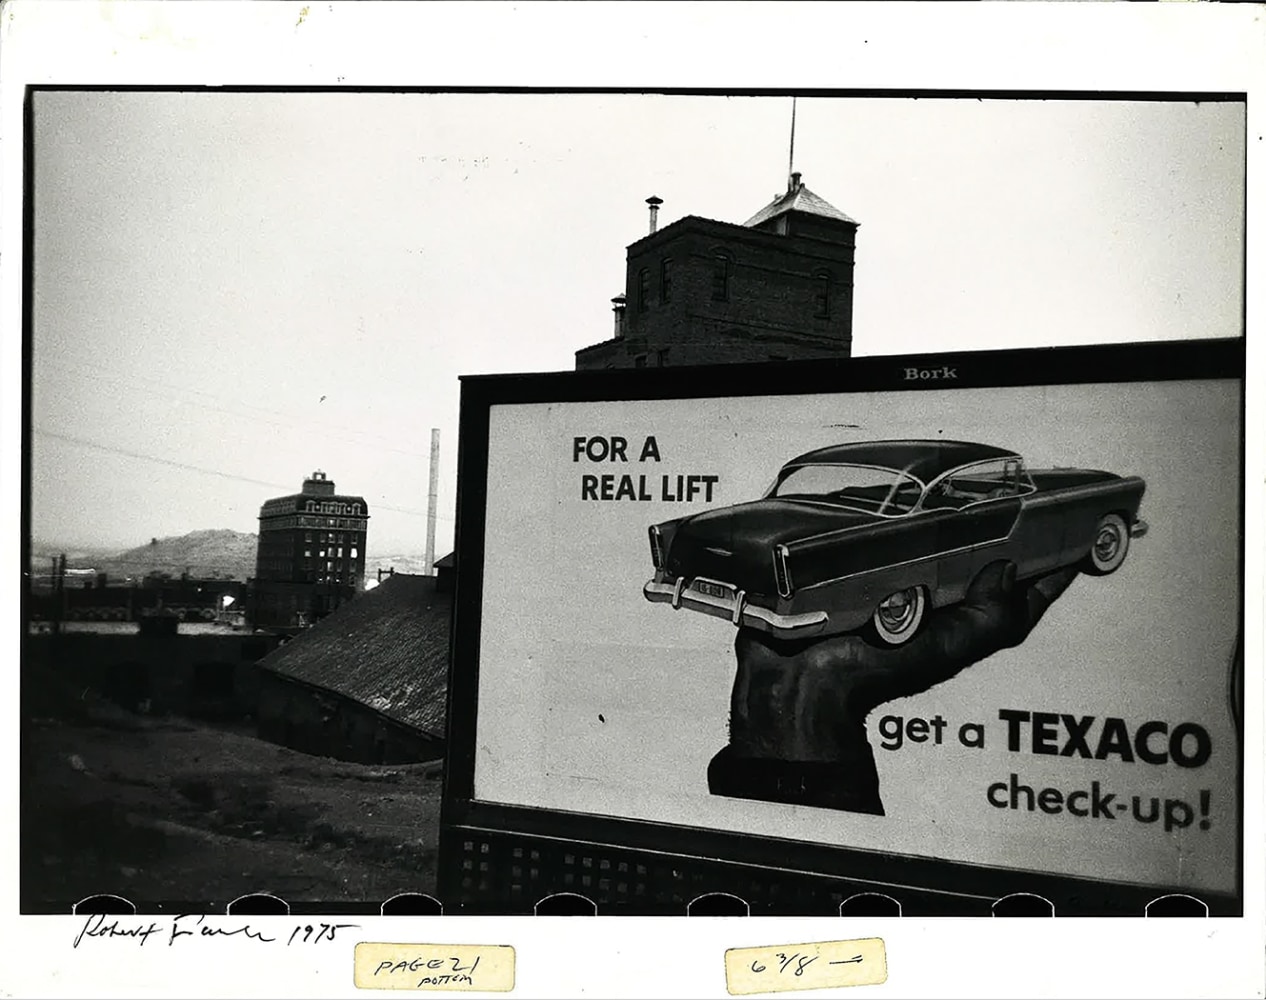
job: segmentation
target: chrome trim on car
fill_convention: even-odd
[[[781,615],[768,609],[748,603],[744,591],[737,591],[734,599],[715,598],[684,587],[684,578],[679,577],[672,585],[652,579],[644,585],[644,596],[649,600],[657,602],[672,602],[674,609],[684,605],[688,608],[728,619],[736,626],[746,626],[783,634],[810,635],[818,633],[826,625],[829,615],[824,611],[809,612],[792,615]]]
[[[784,544],[778,544],[774,551],[774,559],[775,581],[779,594],[784,598],[789,598],[794,590],[790,575],[788,559],[789,555],[788,547]]]
[[[815,589],[844,580],[871,574],[877,574],[891,569],[915,564],[981,548],[998,545],[1007,542],[1013,533],[1014,525],[1013,530],[1004,536],[933,553],[897,562],[885,563],[881,566],[873,567],[846,574],[816,583],[805,587],[806,590]]]
[[[1042,492],[1038,492],[1033,494],[1029,494],[1024,497],[1024,506],[1027,508],[1049,506],[1053,504],[1062,503],[1067,499],[1062,493]]]
[[[665,559],[662,541],[662,534],[658,525],[652,525],[649,530],[650,534],[650,541],[652,552],[652,561],[654,566],[657,570],[663,568]]]
[[[1131,538],[1135,538],[1142,537],[1147,534],[1149,527],[1148,522],[1138,517],[1130,528],[1129,534]]]
[[[797,504],[813,504],[839,510],[846,510],[878,518],[882,521],[895,521],[910,517],[918,512],[913,510],[895,514],[884,514],[873,510],[847,504],[837,500],[801,495],[794,498]],[[786,499],[786,497],[765,497],[761,499]]]

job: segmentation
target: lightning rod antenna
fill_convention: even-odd
[[[790,189],[794,172],[794,151],[795,131],[796,109],[796,96],[793,97],[791,116],[790,141],[788,175],[789,178],[788,183]]]

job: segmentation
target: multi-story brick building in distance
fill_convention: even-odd
[[[291,628],[311,624],[360,592],[364,575],[368,511],[364,497],[335,494],[335,483],[319,470],[303,481],[302,492],[266,501],[261,507],[256,572],[251,588],[250,619],[256,627]]]
[[[847,357],[851,348],[855,238],[859,224],[805,187],[799,173],[791,173],[787,190],[741,226],[688,215],[659,230],[655,224],[660,198],[650,197],[650,233],[627,248],[626,291],[612,300],[615,312],[614,337],[576,351],[576,370]]]

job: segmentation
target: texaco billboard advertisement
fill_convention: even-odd
[[[489,407],[474,800],[1006,869],[1055,875],[1180,888],[1198,897],[1238,892],[1241,399],[1238,379],[1187,380],[723,397],[508,403]]]

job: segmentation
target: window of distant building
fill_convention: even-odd
[[[648,306],[650,294],[650,280],[648,268],[641,268],[638,273],[637,300],[637,307],[639,311],[644,311]]]
[[[358,550],[355,546],[350,549],[350,555],[353,559],[357,558]]]
[[[730,296],[730,287],[733,261],[729,254],[722,252],[715,252],[713,261],[712,298],[716,301],[728,301]]]
[[[661,301],[665,303],[671,301],[672,289],[672,272],[673,260],[670,258],[666,258],[661,261],[660,269]]]
[[[669,348],[658,349],[656,355],[656,360],[657,366],[662,368],[666,366],[669,353]]]
[[[306,531],[304,540],[307,542],[312,542],[312,531]]]
[[[634,364],[635,368],[646,368],[647,356],[643,354],[644,355],[637,355],[634,360]]]
[[[829,272],[821,271],[814,275],[815,287],[816,318],[829,319],[831,314],[831,276]]]

